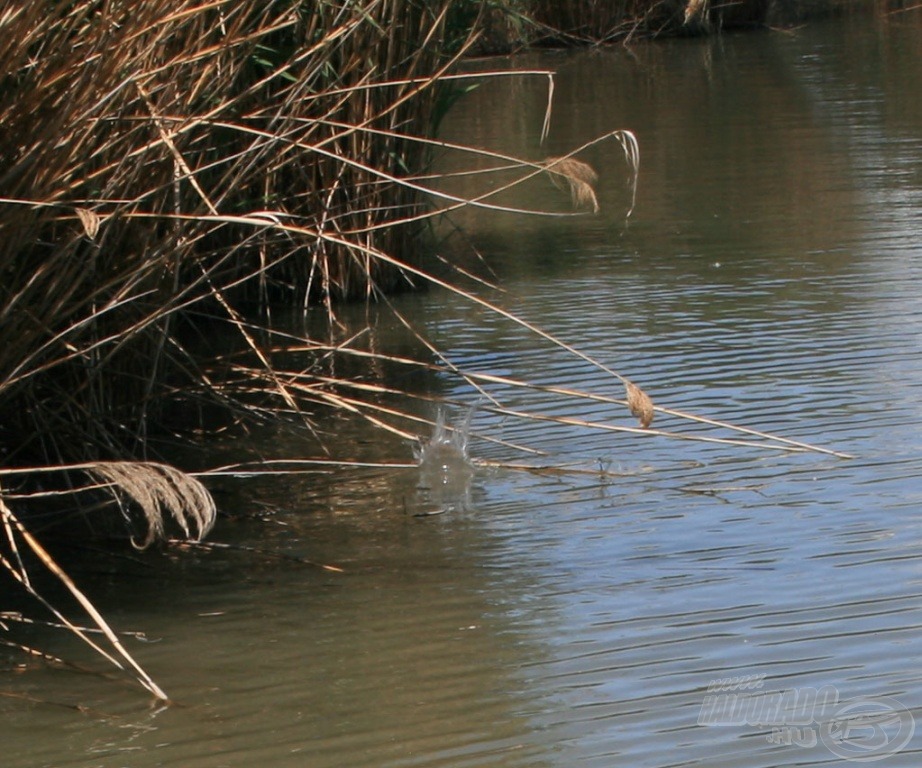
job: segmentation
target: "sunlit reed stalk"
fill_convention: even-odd
[[[0,512],[8,549],[14,556],[13,561],[0,552],[0,565],[25,591],[59,620],[62,625],[119,669],[131,670],[138,682],[160,701],[168,701],[168,697],[124,647],[120,640],[91,601],[54,559],[36,537],[25,528],[0,495]],[[109,643],[110,649],[105,648],[96,642],[85,629],[73,622],[60,610],[40,593],[34,584],[29,572],[19,555],[20,541],[22,546],[28,549],[48,572],[60,582],[80,606]]]
[[[621,383],[627,390],[626,404],[631,410],[632,390],[637,385],[622,374],[527,320],[506,310],[502,307],[460,287],[446,282],[440,278],[410,264],[395,259],[387,254],[376,252],[373,257],[390,262],[430,283],[459,296],[470,302],[502,317],[514,324],[522,327],[532,334],[580,359]],[[848,458],[846,454],[774,435],[747,427],[675,410],[655,407],[651,404],[642,407],[661,411],[677,417],[721,427],[772,440],[781,445],[787,445],[794,449],[815,451]],[[298,228],[287,225],[276,225],[297,232]]]

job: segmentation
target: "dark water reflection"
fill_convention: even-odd
[[[883,21],[845,20],[795,31],[670,42],[623,51],[535,56],[511,63],[557,70],[555,119],[546,151],[538,146],[545,90],[537,81],[493,81],[471,94],[449,119],[446,138],[531,157],[562,152],[617,127],[635,130],[643,152],[638,204],[630,226],[624,227],[623,161],[614,142],[591,149],[585,158],[602,170],[601,216],[556,221],[497,215],[456,215],[509,293],[490,297],[643,384],[658,402],[855,454],[852,460],[623,435],[475,413],[474,432],[545,450],[555,466],[609,467],[616,476],[480,471],[450,513],[428,517],[413,470],[361,470],[255,482],[221,500],[229,508],[264,509],[263,520],[223,524],[216,537],[343,567],[344,575],[308,565],[218,551],[138,564],[95,585],[116,626],[142,628],[160,642],[131,647],[181,706],[152,714],[139,709],[136,694],[84,675],[38,670],[5,681],[5,689],[92,706],[106,716],[6,700],[1,726],[5,766],[363,766],[774,766],[836,764],[831,749],[770,743],[771,727],[705,727],[697,722],[710,682],[738,675],[764,675],[766,691],[834,686],[842,697],[891,697],[920,717],[922,644],[922,302],[922,54],[918,14]],[[401,300],[450,359],[469,368],[619,397],[600,371],[451,296],[433,292]],[[608,404],[496,389],[510,408],[630,424]],[[397,440],[332,424],[355,458],[410,462],[410,448]],[[552,186],[539,180],[510,197],[515,204],[564,208]],[[474,439],[471,452],[481,459],[520,460],[506,446]],[[918,736],[881,765],[917,766],[921,750]],[[271,436],[264,451],[302,455],[295,439]],[[471,404],[473,389],[438,381],[448,397]],[[661,428],[704,431],[664,416]]]

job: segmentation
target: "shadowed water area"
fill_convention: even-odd
[[[332,469],[299,476],[227,481],[216,492],[219,507],[253,517],[220,521],[211,539],[342,567],[342,574],[302,562],[231,550],[131,557],[101,573],[90,565],[73,573],[116,628],[144,630],[148,642],[126,638],[126,646],[179,705],[153,712],[135,688],[98,677],[34,664],[3,675],[0,691],[41,699],[0,698],[4,768],[154,766],[599,766],[770,768],[840,763],[849,744],[829,747],[809,716],[798,733],[763,725],[699,725],[709,686],[720,679],[756,675],[766,693],[834,688],[841,700],[886,698],[922,720],[922,199],[922,23],[917,13],[881,21],[845,19],[792,30],[670,41],[611,51],[537,54],[483,65],[556,70],[554,112],[547,144],[539,146],[547,86],[541,76],[491,80],[463,98],[444,121],[443,138],[530,158],[558,155],[619,127],[636,132],[642,155],[636,210],[625,228],[626,169],[619,145],[610,139],[579,155],[599,170],[600,215],[554,219],[479,212],[453,215],[479,253],[505,292],[475,290],[641,384],[657,404],[817,444],[856,458],[675,440],[519,419],[491,412],[473,388],[449,377],[391,372],[389,382],[474,406],[468,450],[473,460],[553,466],[554,473],[455,465],[444,482],[412,468]],[[624,392],[613,378],[504,319],[438,289],[393,300],[450,360],[466,369],[617,397]],[[622,406],[493,386],[508,409],[635,427]],[[371,462],[413,463],[413,447],[389,434],[344,422],[318,425],[340,456]],[[543,177],[502,195],[502,204],[567,211],[567,199]],[[250,449],[270,457],[306,456],[308,440],[271,433]],[[413,340],[390,318],[372,329],[375,348],[395,355]],[[34,642],[98,668],[100,664],[70,639],[36,632]],[[922,721],[916,734],[879,764],[908,767],[922,762]],[[654,427],[700,435],[734,436],[659,413]],[[503,181],[468,176],[443,185],[473,195]],[[442,170],[470,169],[472,161],[444,153]],[[882,730],[890,740],[908,734],[906,716]],[[342,316],[352,332],[364,327],[366,313]],[[216,464],[244,447],[215,445]],[[472,260],[455,238],[441,252]],[[529,456],[498,440],[544,452]]]

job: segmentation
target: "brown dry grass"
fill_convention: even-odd
[[[569,192],[574,209],[589,209],[594,213],[598,213],[600,208],[594,187],[598,181],[598,174],[589,164],[572,157],[551,157],[543,161],[549,177],[554,185],[563,192]]]
[[[407,282],[401,268],[368,257],[368,248],[409,255],[416,227],[399,225],[422,210],[420,192],[398,181],[423,169],[430,149],[404,135],[406,125],[425,126],[438,102],[437,75],[448,61],[440,47],[445,8],[378,0],[361,6],[330,0],[313,5],[143,1],[101,6],[88,1],[51,7],[32,3],[0,15],[0,34],[6,42],[0,52],[0,234],[0,317],[6,341],[0,353],[0,443],[16,442],[16,452],[28,458],[71,459],[74,445],[90,457],[142,452],[147,430],[163,411],[162,381],[208,388],[173,331],[177,309],[208,305],[241,331],[239,302],[284,296],[299,303],[372,295]],[[277,221],[298,224],[299,235],[274,229]]]
[[[639,387],[632,382],[625,379],[623,382],[625,387],[627,400],[627,405],[632,415],[638,419],[642,428],[647,429],[651,424],[655,415],[654,407],[652,399]]]

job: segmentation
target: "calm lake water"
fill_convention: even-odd
[[[619,146],[610,138],[579,155],[599,170],[600,215],[554,219],[482,212],[454,214],[483,263],[454,237],[441,251],[496,279],[503,290],[469,288],[639,383],[659,405],[805,441],[855,458],[615,432],[500,414],[472,386],[449,376],[395,378],[393,386],[415,387],[461,405],[474,405],[470,454],[485,466],[449,487],[421,488],[417,469],[374,468],[225,482],[215,488],[221,508],[244,516],[220,521],[211,539],[285,555],[229,550],[137,556],[77,575],[116,628],[145,631],[148,642],[126,638],[127,647],[179,704],[159,711],[122,679],[47,668],[9,653],[0,689],[2,760],[4,768],[195,766],[427,767],[516,766],[772,767],[839,764],[845,758],[880,756],[885,766],[922,765],[922,22],[919,13],[812,24],[801,29],[660,42],[624,50],[535,54],[483,66],[555,70],[555,110],[547,143],[539,146],[547,80],[539,76],[490,79],[460,101],[445,122],[444,139],[535,159],[561,154],[620,127],[637,133],[642,155],[636,210],[625,227],[626,170]],[[438,289],[393,300],[452,362],[466,369],[617,398],[624,396],[618,380],[503,318]],[[840,701],[825,718],[858,713],[853,702],[876,703],[883,719],[853,726],[849,739],[809,708],[801,722],[782,712],[760,724],[733,723],[715,696],[807,695],[828,685]],[[506,409],[629,428],[637,424],[621,405],[493,384],[485,387]],[[410,443],[347,421],[321,425],[339,458],[411,464]],[[566,212],[567,200],[545,179],[533,180],[497,198],[504,204]],[[260,437],[254,452],[275,458],[308,456],[308,439],[274,434]],[[371,335],[382,352],[397,354],[412,341],[383,308]],[[746,437],[660,413],[653,427],[697,436]],[[39,635],[35,641],[95,670],[103,665],[67,638]],[[506,179],[499,174],[446,181],[448,190],[481,193]],[[752,675],[749,688],[712,692],[717,680]],[[446,154],[438,161],[448,170],[487,164]],[[360,331],[367,316],[358,310],[344,322]],[[340,566],[338,574],[292,558]],[[529,473],[513,462],[555,469]]]

